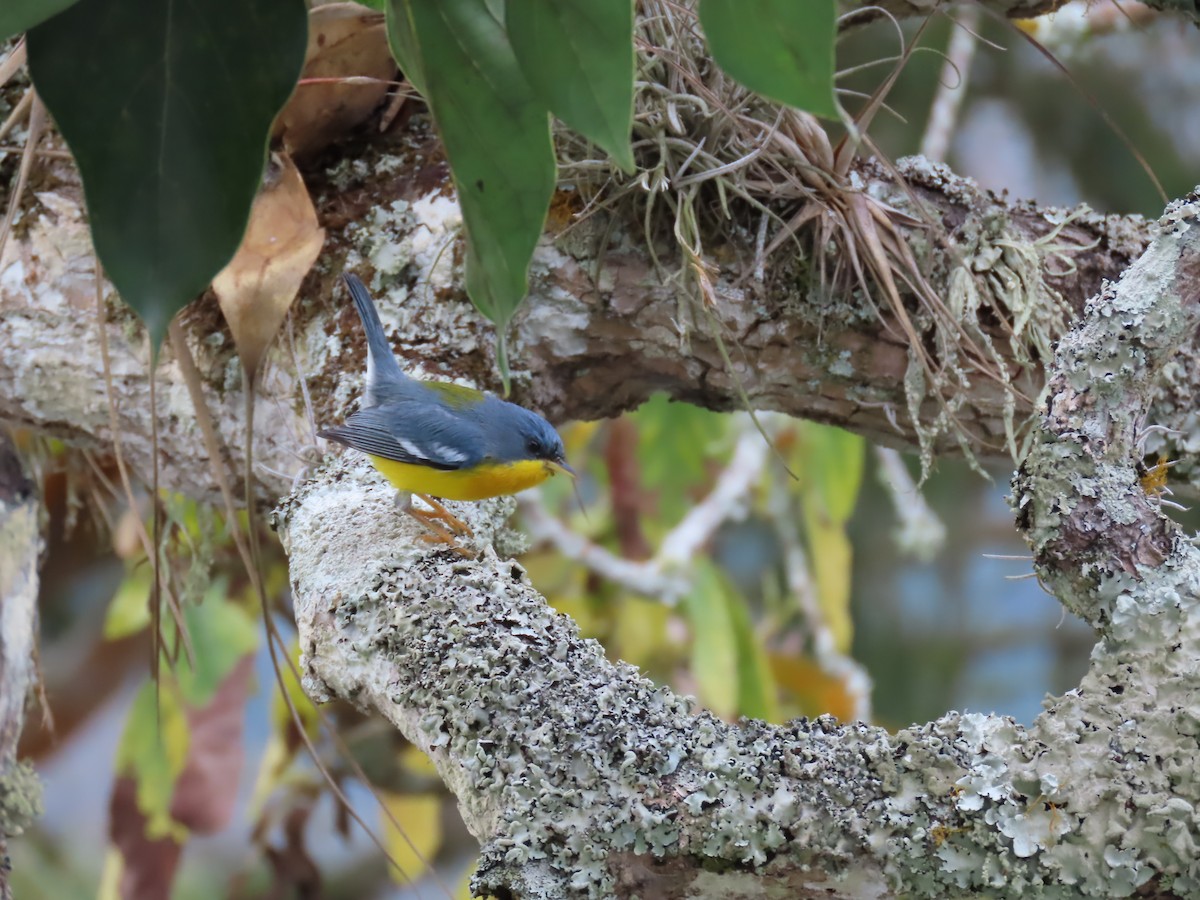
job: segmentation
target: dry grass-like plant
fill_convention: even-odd
[[[904,391],[927,469],[937,437],[949,433],[973,462],[972,444],[988,446],[983,436],[969,434],[957,416],[970,381],[981,376],[998,384],[1006,397],[1007,445],[1016,457],[1023,423],[1016,421],[1016,408],[1031,404],[1015,380],[1024,368],[1039,368],[1050,360],[1050,344],[1071,319],[1068,305],[1046,280],[1047,259],[1069,267],[1071,254],[1087,248],[1059,240],[1064,221],[1035,244],[1018,238],[1004,221],[991,221],[968,236],[950,236],[910,190],[904,211],[872,194],[856,166],[865,150],[876,157],[899,185],[904,181],[865,133],[914,45],[880,63],[894,66],[852,120],[848,115],[835,136],[813,115],[765,100],[734,81],[709,57],[692,1],[641,0],[637,28],[638,63],[633,145],[639,171],[626,176],[589,142],[563,129],[557,138],[561,181],[577,187],[587,204],[579,220],[602,208],[640,224],[646,245],[663,279],[678,284],[690,327],[705,328],[725,348],[712,308],[715,279],[723,278],[736,287],[763,281],[767,264],[803,274],[808,298],[852,297],[854,306],[868,309],[886,333],[910,349]],[[952,263],[936,291],[914,247],[914,233]],[[935,396],[939,409],[932,421],[918,414],[923,400]],[[667,260],[660,253],[665,239],[678,250]]]

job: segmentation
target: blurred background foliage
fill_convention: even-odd
[[[173,897],[311,897],[319,884],[328,897],[462,896],[474,846],[428,761],[384,725],[336,703],[325,712],[403,833],[378,808],[292,678],[283,680],[305,728],[295,726],[266,655],[258,609],[220,513],[174,496],[161,499],[168,532],[163,551],[189,624],[190,643],[167,641],[175,663],[150,682],[146,606],[151,573],[136,524],[148,521],[148,507],[124,509],[113,462],[24,437],[40,463],[50,515],[48,558],[43,570],[41,667],[53,729],[34,711],[21,746],[45,778],[47,811],[33,831],[12,844],[14,890],[21,899],[108,897],[117,881],[110,848],[150,821],[158,842],[138,852],[168,859],[186,835],[187,847]],[[956,459],[941,459],[918,496],[898,487],[876,448],[833,428],[769,419],[776,452],[766,454],[740,504],[681,569],[689,587],[674,605],[643,596],[541,542],[522,558],[534,585],[614,659],[624,659],[726,717],[865,716],[891,729],[935,717],[951,708],[1006,713],[1027,724],[1037,715],[1043,696],[1072,687],[1085,668],[1093,637],[1031,579],[1025,554],[1004,499],[1010,472],[993,468],[990,482]],[[955,170],[1019,197],[1157,216],[1163,203],[1128,149],[1087,99],[1090,94],[1136,145],[1172,197],[1198,182],[1194,148],[1200,141],[1200,59],[1191,27],[1164,16],[1096,16],[1111,3],[1077,3],[1026,28],[1070,70],[1074,85],[1011,26],[983,19],[947,161]],[[645,562],[722,479],[746,434],[761,441],[744,416],[716,414],[657,398],[621,420],[564,427],[569,456],[581,473],[578,500],[562,482],[549,483],[526,510],[555,518],[617,558]],[[877,118],[873,138],[894,158],[918,150],[944,61],[937,52],[914,53],[887,99],[896,115]],[[838,65],[846,71],[900,52],[897,26],[884,20],[842,38]],[[286,563],[272,534],[262,534],[272,614],[285,634],[289,628]],[[399,875],[340,805],[302,747],[307,736],[348,800],[405,871]],[[848,73],[839,86],[869,93],[880,81],[879,67]],[[940,17],[919,38],[931,52],[946,47],[952,26]],[[209,825],[229,803],[233,824],[215,831]],[[0,175],[12,178],[12,156],[0,154]],[[244,730],[244,752],[230,749]],[[917,479],[916,463],[899,461]]]

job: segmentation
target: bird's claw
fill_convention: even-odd
[[[411,498],[401,505],[402,510],[421,524],[429,532],[419,537],[425,543],[443,546],[467,558],[475,558],[478,553],[460,544],[460,538],[471,538],[474,534],[467,525],[451,513],[436,499],[425,495],[418,495],[431,509],[420,509],[411,504]]]
[[[458,536],[465,537],[472,537],[473,533],[470,527],[464,522],[452,514],[442,503],[432,496],[422,494],[418,496],[432,509],[431,513],[422,511],[427,519],[439,521],[451,532]]]

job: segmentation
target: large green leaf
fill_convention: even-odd
[[[157,347],[173,315],[202,291],[238,248],[263,168],[270,123],[293,89],[305,58],[307,23],[304,0],[83,0],[29,31],[28,57],[33,80],[73,153],[82,175],[95,246],[108,274],[124,299],[143,318]]]
[[[407,80],[423,95],[428,94],[421,68],[420,50],[411,17],[409,7],[406,0],[383,0],[388,40],[391,52]]]
[[[3,4],[0,8],[0,44],[13,36],[29,29],[62,11],[78,0],[3,0]]]
[[[738,644],[725,584],[714,563],[705,558],[699,558],[695,563],[691,590],[683,601],[692,634],[691,672],[696,681],[701,702],[715,714],[728,718],[737,712],[740,698]]]
[[[521,73],[504,27],[486,0],[404,0],[420,49],[420,68],[430,106],[446,149],[467,230],[466,286],[473,303],[503,332],[526,292],[528,267],[541,232],[555,181],[555,162],[547,111]],[[401,13],[397,8],[391,18],[395,22]]]
[[[146,818],[146,833],[154,837],[160,837],[171,831],[170,805],[177,779],[184,768],[191,738],[188,723],[180,699],[169,683],[164,683],[161,692],[150,680],[141,687],[130,709],[116,756],[115,768],[117,776],[129,776],[136,781],[137,806]]]
[[[192,707],[202,707],[210,701],[223,681],[239,660],[256,648],[258,641],[257,623],[244,608],[228,597],[224,579],[218,579],[208,591],[202,604],[186,606],[184,613],[194,652],[194,667],[185,658],[180,661],[176,673],[182,697]]]
[[[738,709],[741,715],[768,721],[779,721],[776,684],[771,670],[769,657],[756,631],[744,599],[726,577],[718,570],[723,585],[738,655]]]
[[[634,98],[633,0],[509,0],[506,7],[506,25],[519,65],[536,93],[556,116],[608,152],[625,171],[633,173],[634,163],[630,141]]]
[[[682,402],[671,401],[665,394],[655,394],[632,415],[638,428],[637,458],[641,464],[642,487],[655,497],[652,507],[658,515],[650,519],[651,524],[672,525],[690,509],[698,492],[703,491],[711,479],[711,467],[727,458],[731,417]]]
[[[699,17],[713,57],[725,71],[752,90],[766,97],[824,116],[836,118],[838,113],[834,95],[834,48],[837,10],[835,0],[700,0]]]
[[[808,473],[805,488],[814,492],[824,514],[835,524],[844,524],[853,512],[861,486],[865,455],[865,442],[863,438],[839,428],[805,421],[801,426],[803,436],[801,446],[805,458],[801,466]]]

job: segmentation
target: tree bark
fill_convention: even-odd
[[[610,416],[635,407],[655,391],[721,411],[750,405],[839,425],[891,446],[958,452],[965,446],[983,459],[1011,459],[1006,433],[1029,415],[1042,383],[1040,351],[1000,335],[1005,298],[960,315],[961,325],[990,329],[1020,397],[984,376],[972,377],[952,398],[962,435],[938,422],[945,409],[934,390],[912,391],[912,346],[880,298],[851,289],[829,296],[797,272],[795,257],[783,248],[770,258],[763,280],[744,278],[745,267],[704,260],[717,274],[706,306],[662,276],[631,226],[593,220],[586,229],[546,237],[534,260],[530,295],[513,326],[511,339],[515,398],[559,421]],[[259,498],[266,506],[285,493],[310,460],[315,428],[341,419],[361,389],[364,351],[357,321],[334,279],[344,267],[374,278],[380,306],[400,355],[418,375],[455,376],[498,389],[493,360],[494,330],[465,299],[457,250],[460,222],[436,142],[417,121],[394,154],[368,145],[350,169],[371,174],[347,186],[319,172],[312,180],[329,243],[269,358],[260,384],[254,445]],[[9,239],[0,268],[0,418],[93,450],[113,448],[113,411],[121,448],[134,470],[148,478],[151,461],[148,347],[143,330],[107,287],[102,309],[110,379],[106,379],[91,251],[75,172],[61,163],[27,212],[28,230]],[[907,183],[874,163],[860,163],[852,178],[881,203],[912,214],[897,220],[933,288],[949,296],[951,281],[965,276],[983,285],[1028,281],[1057,294],[1076,311],[1106,278],[1115,278],[1144,248],[1148,227],[1142,219],[1009,203],[940,167],[916,159],[897,166]],[[241,373],[231,339],[211,294],[185,309],[183,324],[205,384],[206,398],[232,472],[242,472],[245,443]],[[161,485],[207,502],[218,500],[193,408],[169,343],[157,371]],[[1187,342],[1157,389],[1149,420],[1177,432],[1155,435],[1147,452],[1185,457],[1200,444],[1193,400],[1200,388],[1200,345]],[[1015,247],[1037,266],[1020,271],[1007,265]],[[1184,481],[1200,477],[1188,458],[1173,473]],[[918,316],[918,300],[904,292],[901,300]]]
[[[1039,573],[1101,636],[1080,687],[1053,701],[1028,730],[1005,717],[955,713],[899,732],[823,718],[777,726],[747,720],[731,726],[606,658],[598,643],[580,639],[572,620],[552,612],[504,550],[509,500],[462,509],[487,549],[474,561],[421,548],[408,523],[394,515],[390,490],[366,465],[343,458],[302,486],[277,512],[275,521],[288,553],[307,687],[315,698],[338,696],[380,713],[431,756],[483,848],[476,889],[524,897],[749,897],[774,892],[793,897],[964,896],[1200,896],[1196,697],[1200,691],[1200,552],[1166,516],[1136,474],[1144,416],[1156,377],[1200,324],[1200,197],[1169,209],[1148,249],[1122,280],[1089,303],[1083,321],[1061,342],[1036,443],[1013,484],[1019,523],[1035,548]]]
[[[35,679],[35,655],[37,627],[38,562],[43,547],[36,487],[24,472],[6,432],[0,429],[0,898],[11,898],[8,876],[7,840],[21,834],[41,813],[41,785],[31,767],[17,760],[17,746],[24,722],[25,704]]]
[[[916,364],[918,347],[952,369],[922,292],[902,281],[896,303],[847,279],[824,282],[815,273],[830,241],[820,218],[799,228],[764,264],[753,243],[709,250],[693,266],[708,282],[702,295],[660,271],[636,225],[600,216],[548,232],[533,262],[531,293],[511,332],[516,397],[558,420],[616,415],[658,391],[721,411],[749,406],[833,422],[890,445],[1009,459],[1027,416],[1045,414],[1014,486],[1020,522],[1035,548],[1040,575],[1101,634],[1088,676],[1026,730],[1005,718],[953,713],[893,735],[860,723],[725,724],[619,665],[547,607],[509,556],[519,543],[503,527],[509,500],[455,510],[473,525],[483,551],[476,561],[430,552],[394,510],[392,491],[365,465],[344,456],[302,482],[274,515],[288,555],[309,693],[346,698],[385,716],[433,758],[484,849],[478,887],[523,896],[756,897],[769,888],[794,897],[989,896],[1200,896],[1194,706],[1200,560],[1136,478],[1141,456],[1185,456],[1175,475],[1200,481],[1192,460],[1200,442],[1196,202],[1172,210],[1157,229],[1139,219],[1006,202],[943,168],[913,159],[892,167],[861,161],[844,174],[844,192],[876,203],[961,332],[986,341],[1009,383],[964,369],[956,383],[932,388]],[[340,420],[361,391],[362,334],[334,279],[345,268],[371,276],[396,350],[416,374],[455,376],[494,388],[493,331],[471,308],[462,289],[460,219],[439,148],[419,114],[392,139],[309,179],[330,241],[262,375],[254,447],[259,502],[273,505],[304,473],[316,426]],[[75,172],[63,164],[46,175],[0,259],[0,417],[91,449],[118,449],[143,476],[157,463],[161,485],[210,503],[218,500],[194,409],[170,347],[156,372],[158,409],[151,409],[146,337],[115,298],[99,299]],[[243,385],[232,341],[210,296],[188,308],[183,322],[231,472],[244,464]],[[1016,324],[1046,299],[1087,316],[1071,333],[1025,333]],[[766,199],[775,223],[792,219],[796,203]],[[893,13],[927,12],[929,4],[891,3]],[[1062,337],[1052,379],[1040,374]],[[1136,261],[1117,289],[1104,286]]]
[[[881,0],[877,3],[846,2],[843,7],[847,11],[857,11],[856,15],[849,20],[850,24],[872,21],[885,14],[900,18],[931,15],[947,5],[935,0]],[[1027,19],[1053,12],[1066,5],[1069,0],[966,0],[986,8],[997,15],[1012,19]],[[1177,15],[1196,24],[1200,24],[1200,7],[1192,0],[1140,0],[1144,5],[1161,12]]]

